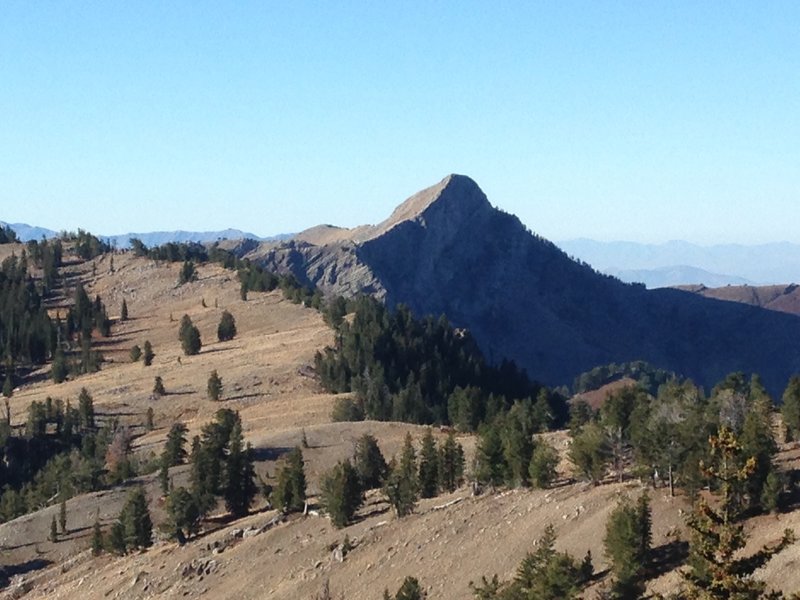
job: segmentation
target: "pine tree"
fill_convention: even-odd
[[[143,357],[144,362],[144,366],[151,366],[155,354],[152,348],[152,346],[149,340],[146,340],[144,344]]]
[[[392,462],[389,476],[385,484],[384,489],[390,503],[394,508],[398,517],[403,517],[413,512],[418,496],[418,486],[416,456],[412,442],[411,435],[407,432],[399,463]]]
[[[179,338],[185,355],[189,356],[198,354],[201,350],[202,344],[199,330],[192,322],[189,316],[185,314],[181,320],[179,330]]]
[[[159,462],[159,484],[162,496],[166,496],[169,492],[170,481],[169,478],[169,465],[163,454]]]
[[[229,446],[227,455],[225,459],[224,478],[222,490],[227,510],[235,517],[246,516],[258,490],[255,481],[255,473],[252,456],[252,450],[250,446],[243,448],[243,438],[241,423],[238,419],[234,425],[229,438]]]
[[[394,600],[424,600],[426,596],[419,582],[416,578],[410,576],[406,577],[398,591],[394,597]]]
[[[125,299],[123,299],[121,307],[120,316],[120,320],[123,322],[127,321],[129,316],[128,313],[128,307]]]
[[[596,485],[600,482],[605,474],[610,455],[610,449],[605,435],[601,427],[596,423],[589,423],[580,429],[576,434],[570,447],[570,459],[574,465],[578,474],[591,481]]]
[[[152,522],[148,508],[145,493],[143,487],[137,487],[129,496],[120,516],[120,521],[124,530],[124,540],[126,548],[146,548],[152,545]]]
[[[501,436],[503,447],[503,461],[505,465],[505,482],[512,487],[527,486],[529,479],[529,470],[533,448],[531,434],[516,415],[509,412],[505,419],[501,432]]]
[[[792,440],[800,440],[800,375],[794,375],[790,379],[786,389],[783,394],[781,411],[784,423],[790,435]]]
[[[193,438],[190,459],[190,476],[191,492],[196,502],[201,515],[205,515],[214,507],[217,490],[214,479],[220,468],[218,456],[209,448],[202,445],[199,435]]]
[[[166,392],[161,376],[156,376],[154,379],[153,395],[157,397],[165,396]]]
[[[162,463],[169,467],[176,466],[182,464],[188,454],[185,449],[187,428],[185,424],[178,422],[173,424],[168,432],[162,456]]]
[[[330,471],[323,476],[321,483],[321,501],[329,515],[334,526],[341,529],[351,523],[356,512],[363,502],[364,498],[358,473],[348,460],[340,462]]]
[[[646,495],[642,496],[635,507],[628,498],[624,498],[613,511],[606,525],[606,532],[604,542],[606,554],[611,563],[614,576],[614,595],[621,598],[638,598],[644,590],[642,582],[650,547],[650,516],[649,501]]]
[[[382,486],[387,474],[387,465],[383,455],[374,436],[365,433],[356,443],[354,455],[354,467],[359,477],[362,489],[366,490],[379,488]]]
[[[543,440],[539,440],[536,444],[533,451],[529,468],[529,474],[531,483],[536,487],[541,489],[545,489],[549,487],[555,479],[557,475],[556,469],[559,462],[559,457],[557,451],[550,444]]]
[[[152,431],[154,428],[154,411],[152,407],[148,407],[147,413],[146,414],[145,427],[148,431]]]
[[[56,516],[53,514],[50,526],[50,531],[48,539],[54,543],[58,542],[58,529],[57,525]]]
[[[166,509],[169,516],[169,524],[174,531],[178,539],[191,537],[199,531],[200,519],[200,512],[195,499],[193,495],[183,487],[178,487],[170,492],[166,505]]]
[[[130,350],[130,356],[131,362],[138,362],[142,355],[142,349],[137,345],[133,345]]]
[[[228,341],[232,339],[236,336],[237,332],[235,320],[232,314],[227,311],[223,311],[218,327],[217,332],[218,339],[220,342],[224,341]]]
[[[419,484],[420,496],[423,498],[431,498],[436,496],[439,491],[438,481],[439,475],[439,459],[432,431],[429,427],[422,438],[422,444],[420,452],[419,471]]]
[[[771,549],[765,548],[751,556],[741,556],[741,551],[746,545],[747,537],[740,519],[743,511],[742,500],[736,489],[751,476],[756,467],[755,458],[742,459],[742,446],[732,431],[721,425],[717,434],[709,439],[710,464],[701,464],[702,472],[715,483],[720,497],[713,507],[703,497],[699,500],[687,522],[693,533],[690,548],[689,570],[683,574],[688,585],[687,597],[692,600],[716,600],[762,598],[765,593],[765,584],[753,578],[752,572],[794,541],[794,533],[787,529],[780,543]]]
[[[91,545],[92,555],[97,556],[101,554],[103,549],[103,541],[104,543],[99,517],[99,512],[98,512],[94,521]]]
[[[2,393],[5,398],[11,398],[13,394],[13,385],[10,370],[6,375],[2,390]]]
[[[67,520],[66,501],[66,497],[62,492],[61,499],[59,505],[59,521],[60,529],[62,534],[67,534]]]
[[[464,453],[463,448],[455,439],[454,435],[451,431],[448,436],[439,449],[439,487],[448,492],[453,492],[460,486],[463,480],[464,468]]]
[[[209,399],[213,401],[219,401],[222,393],[223,387],[221,378],[218,375],[216,370],[213,370],[209,377],[207,385],[207,394]]]
[[[178,284],[182,285],[189,282],[197,280],[197,272],[195,266],[193,262],[186,260],[183,264],[179,273]]]
[[[87,389],[85,387],[81,389],[78,399],[79,403],[78,413],[79,415],[79,425],[81,432],[86,433],[93,431],[95,427],[93,400]]]
[[[283,512],[298,512],[304,509],[306,497],[306,482],[304,470],[302,451],[299,447],[295,447],[288,455],[286,463],[279,472],[277,484],[274,491],[275,503]]]
[[[495,487],[503,485],[506,480],[506,467],[502,441],[496,425],[492,424],[482,427],[477,452],[477,460],[475,476],[480,483]]]
[[[51,369],[51,375],[54,383],[61,383],[66,380],[68,372],[68,367],[66,359],[62,349],[58,348],[55,353]]]
[[[118,555],[122,555],[126,553],[125,529],[122,523],[117,519],[112,525],[109,531],[107,542],[108,550],[113,553]]]

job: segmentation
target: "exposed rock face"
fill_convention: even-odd
[[[553,244],[531,233],[517,218],[493,208],[479,187],[468,177],[453,175],[407,199],[384,223],[349,230],[325,226],[306,231],[287,244],[261,248],[252,255],[274,271],[294,273],[301,280],[313,283],[328,294],[370,293],[392,305],[405,302],[418,314],[446,314],[455,325],[469,328],[490,360],[513,359],[533,376],[549,384],[570,383],[576,375],[600,364],[641,359],[687,375],[708,387],[735,369],[760,373],[773,393],[781,390],[790,375],[800,370],[800,318],[704,298],[681,290],[645,290],[642,286],[628,285],[574,261]]]

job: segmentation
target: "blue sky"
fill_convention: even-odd
[[[405,197],[455,171],[472,176],[496,205],[519,216],[532,230],[554,240],[584,237],[646,241],[681,239],[702,243],[800,241],[796,220],[800,199],[800,2],[201,2],[5,2],[0,7],[0,218],[60,229],[83,228],[105,234],[152,230],[241,228],[263,235],[294,231],[322,222],[347,226],[381,221]]]

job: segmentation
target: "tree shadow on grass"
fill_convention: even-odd
[[[648,572],[649,578],[654,579],[671,571],[684,564],[689,555],[689,543],[685,541],[675,540],[652,549],[651,552],[651,567]]]

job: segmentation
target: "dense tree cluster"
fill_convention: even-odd
[[[444,317],[418,320],[402,305],[393,311],[372,298],[364,297],[354,301],[352,320],[342,320],[338,327],[335,347],[316,355],[316,367],[324,387],[333,392],[354,392],[354,399],[339,399],[334,414],[335,418],[393,420],[420,423],[452,423],[466,431],[474,430],[482,422],[491,420],[511,407],[514,399],[542,398],[546,406],[541,407],[549,420],[548,425],[558,425],[566,421],[566,407],[561,397],[547,392],[541,395],[543,387],[533,382],[511,362],[503,362],[498,368],[487,364],[471,337],[465,332],[456,331]]]
[[[573,393],[578,394],[597,389],[609,383],[625,377],[633,379],[644,389],[651,393],[655,393],[659,386],[675,378],[675,374],[653,366],[643,361],[634,361],[629,363],[612,364],[596,367],[589,371],[581,374],[574,379],[572,389]]]

